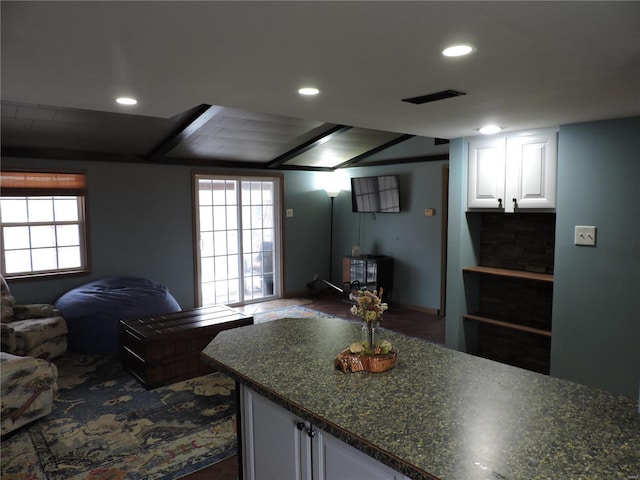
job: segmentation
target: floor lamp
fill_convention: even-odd
[[[326,192],[329,197],[331,202],[330,225],[330,240],[329,263],[329,282],[332,282],[332,268],[333,246],[333,221],[334,203],[335,197],[337,197],[340,191],[334,191],[326,190]]]

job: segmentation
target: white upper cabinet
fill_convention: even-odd
[[[469,141],[468,208],[503,208],[505,196],[505,183],[506,139],[503,135],[498,137],[484,137],[474,138]]]
[[[546,129],[498,136],[473,138],[469,140],[467,206],[469,210],[477,209],[510,212],[527,209],[541,209],[547,211],[555,209],[556,201],[557,133],[557,129]]]
[[[554,209],[556,204],[557,132],[550,129],[542,131],[537,131],[532,135],[513,136],[507,138],[507,174],[512,177],[510,182],[513,186],[513,196],[507,197],[511,202],[515,201],[514,208],[529,208]]]

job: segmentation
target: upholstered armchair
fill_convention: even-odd
[[[3,435],[46,415],[52,411],[57,394],[57,382],[58,374],[57,367],[52,363],[45,360],[28,357],[15,356],[6,352],[0,352],[0,407],[1,428],[0,433]]]
[[[4,277],[0,276],[1,282],[1,315],[0,332],[1,350],[15,355],[36,357],[50,360],[64,353],[67,349],[67,336],[68,330],[66,322],[56,309],[52,305],[44,304],[38,304],[18,305],[11,293]]]

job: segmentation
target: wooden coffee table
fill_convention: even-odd
[[[253,318],[227,306],[218,305],[145,318],[120,320],[121,359],[124,368],[134,375],[146,388],[154,388],[212,372],[213,368],[202,360],[201,352],[220,331],[253,324]]]

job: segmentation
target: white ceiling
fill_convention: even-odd
[[[4,101],[169,118],[203,103],[317,121],[431,137],[452,138],[475,135],[478,127],[491,121],[512,130],[635,115],[640,114],[640,2],[292,2],[183,2],[19,2],[1,1],[1,96]],[[447,89],[460,90],[468,95],[416,106],[400,100]],[[446,45],[468,41],[478,50],[467,58],[448,59],[439,54]],[[322,93],[313,99],[298,96],[298,87],[316,85]],[[140,102],[135,108],[115,105],[115,96],[135,96]]]

